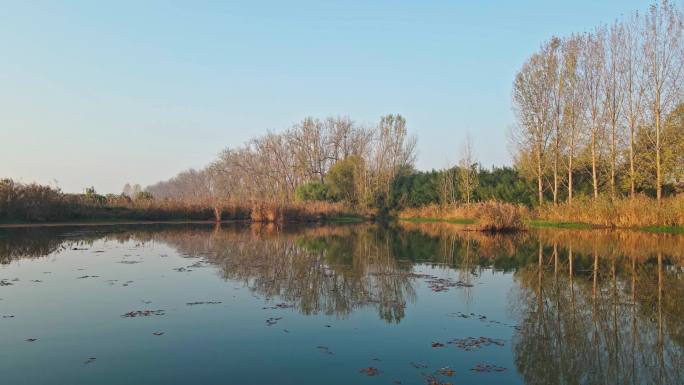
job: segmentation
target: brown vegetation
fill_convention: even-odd
[[[684,196],[680,195],[663,199],[659,204],[652,199],[638,194],[633,198],[615,199],[601,198],[597,200],[583,199],[555,206],[547,205],[537,208],[535,216],[540,219],[557,222],[584,223],[598,226],[626,228],[631,227],[672,226],[684,226]]]
[[[353,213],[340,203],[319,202],[297,203],[299,202],[285,204],[270,202],[254,202],[251,207],[250,219],[254,222],[261,222],[278,223],[287,221],[302,222],[318,221],[343,217],[355,216],[355,213]]]
[[[403,210],[399,213],[399,218],[404,219],[432,219],[458,223],[466,225],[468,229],[484,231],[515,231],[525,229],[525,220],[528,210],[523,206],[492,201],[470,204],[459,204],[439,206],[440,205],[430,205],[417,208],[411,208]]]
[[[239,202],[206,198],[188,199],[155,199],[149,198],[133,199],[124,195],[113,195],[103,196],[91,191],[85,194],[66,194],[55,188],[34,184],[22,184],[8,179],[0,181],[0,222],[46,222],[88,220],[202,220],[210,221],[231,220],[251,220],[260,222],[315,221],[360,214],[346,208],[340,203],[317,202],[301,203]],[[370,214],[363,211],[363,215]]]

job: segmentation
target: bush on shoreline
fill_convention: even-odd
[[[524,206],[498,202],[494,201],[488,201],[470,204],[441,205],[429,205],[418,208],[411,208],[400,211],[398,216],[402,219],[437,219],[447,221],[463,223],[468,226],[468,229],[484,231],[515,231],[525,229],[525,219],[528,215],[528,211]],[[475,221],[472,224],[468,223],[469,220]]]

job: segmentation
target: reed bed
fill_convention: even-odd
[[[665,198],[659,203],[651,198],[641,195],[630,198],[611,199],[606,197],[595,200],[586,198],[575,200],[572,204],[548,205],[536,209],[535,214],[536,219],[555,222],[582,223],[603,227],[623,228],[636,227],[684,227],[684,195],[679,195]]]
[[[467,229],[483,231],[516,231],[525,229],[525,220],[528,215],[528,210],[523,206],[493,201],[488,201],[470,204],[450,205],[441,206],[437,205],[429,205],[418,208],[411,208],[403,210],[399,213],[399,218],[404,219],[418,219],[442,221],[466,225]]]
[[[130,220],[153,221],[172,221],[195,220],[201,221],[246,220],[274,223],[290,221],[295,222],[299,221],[306,222],[337,219],[356,218],[370,214],[348,208],[339,203],[319,202],[305,202],[236,201],[216,199],[153,199],[148,197],[143,199],[132,199],[124,195],[66,194],[49,186],[16,183],[10,180],[0,180],[0,222],[10,223],[15,222],[23,223],[73,221],[117,221]]]
[[[320,202],[270,202],[258,201],[252,203],[250,217],[253,222],[266,222],[270,223],[291,222],[307,222],[329,220],[340,218],[354,217],[359,214],[350,210],[344,205],[340,203]]]

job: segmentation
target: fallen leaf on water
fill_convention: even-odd
[[[506,368],[486,363],[477,363],[474,367],[470,369],[471,371],[480,372],[503,372],[507,370]]]
[[[455,339],[446,343],[453,345],[458,348],[468,351],[485,346],[494,345],[504,347],[505,341],[501,339],[495,339],[487,337],[480,337],[476,338],[472,337],[468,337],[463,339]]]
[[[126,313],[120,317],[127,318],[144,317],[149,316],[156,315],[160,316],[165,314],[165,310],[140,310],[136,311],[133,311]]]
[[[374,367],[369,367],[359,370],[359,372],[365,374],[369,376],[375,376],[380,374],[380,370]]]
[[[438,370],[438,373],[443,376],[447,376],[450,377],[454,375],[454,370],[449,367],[443,367]]]
[[[332,351],[331,352],[327,346],[317,346],[317,350],[318,348],[320,352],[323,353],[331,355],[334,354]]]

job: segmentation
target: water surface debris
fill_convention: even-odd
[[[367,375],[368,376],[376,376],[380,374],[381,373],[379,369],[374,367],[368,367],[360,370],[359,369],[359,373],[362,373]]]
[[[449,344],[453,345],[458,348],[468,351],[486,346],[494,345],[503,347],[506,341],[502,339],[495,339],[487,337],[480,337],[476,338],[472,337],[468,337],[463,339],[456,339],[446,342]]]
[[[220,304],[223,302],[219,301],[197,301],[195,302],[190,302],[186,303],[187,306],[206,305],[216,304]]]
[[[282,317],[272,317],[267,319],[266,322],[268,326],[272,326],[276,324],[277,324],[278,321],[282,319]]]
[[[455,372],[452,368],[448,367],[443,367],[438,370],[437,373],[443,376],[445,376],[449,377],[453,376]]]
[[[503,372],[507,370],[506,368],[491,364],[485,363],[479,362],[481,363],[477,363],[474,367],[470,369],[472,371],[484,373],[495,372]]]
[[[335,354],[326,346],[317,346],[317,349],[322,353],[330,355]]]
[[[121,317],[126,318],[130,318],[143,317],[152,316],[154,315],[161,316],[165,314],[165,310],[139,310],[135,311],[131,311],[121,316]]]

